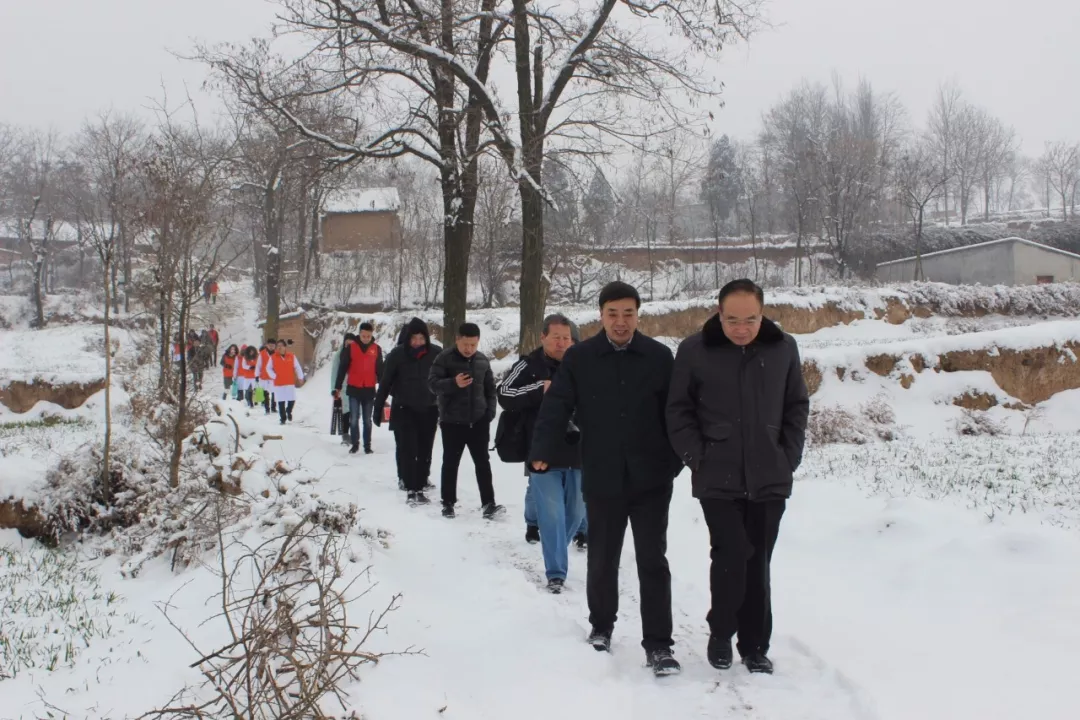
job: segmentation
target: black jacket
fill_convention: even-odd
[[[346,395],[350,397],[371,398],[376,398],[375,388],[361,388],[346,384],[349,369],[352,359],[351,347],[353,343],[346,343],[339,352],[338,372],[335,381],[334,387],[338,389],[346,386]],[[381,346],[373,342],[366,347],[374,345],[377,351],[375,370],[376,383],[380,382],[384,370],[385,360]],[[357,339],[356,344],[362,348],[363,344]]]
[[[498,402],[504,410],[518,411],[522,413],[526,441],[531,443],[536,421],[544,396],[544,381],[553,379],[561,363],[549,357],[540,348],[528,355],[522,357],[515,363],[497,388]],[[567,432],[562,443],[554,446],[554,454],[545,460],[553,468],[581,469],[581,451],[579,442],[569,442]],[[526,463],[526,475],[530,472]]]
[[[668,441],[665,410],[673,362],[672,352],[661,343],[640,333],[635,334],[626,350],[617,351],[603,332],[568,349],[552,385],[543,400],[534,431],[530,460],[551,463],[564,441],[568,421],[573,417],[580,430],[583,473],[583,492],[586,497],[626,497],[670,484],[682,468]]]
[[[444,349],[435,360],[429,374],[429,386],[438,399],[440,424],[471,425],[494,420],[496,405],[495,385],[489,359],[482,353],[478,352],[470,358],[464,358],[455,347]],[[455,381],[456,376],[462,373],[471,373],[474,382],[465,388],[458,387]]]
[[[405,407],[415,410],[427,410],[435,406],[436,398],[429,388],[428,379],[431,367],[442,348],[431,341],[427,325],[416,317],[405,327],[413,334],[423,334],[427,339],[427,344],[418,349],[411,348],[407,341],[394,347],[386,356],[383,366],[375,402],[375,412],[380,415],[389,395],[393,397],[391,419],[393,415],[393,408]]]
[[[707,320],[702,331],[684,340],[678,349],[667,412],[671,444],[692,472],[693,495],[699,498],[745,498],[759,500],[787,498],[792,492],[792,473],[801,463],[810,401],[802,373],[796,340],[764,317],[757,339],[745,348],[734,345],[723,332],[718,314]]]

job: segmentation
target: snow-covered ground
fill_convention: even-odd
[[[367,667],[350,690],[350,709],[367,720],[539,718],[629,718],[894,719],[1074,718],[1080,703],[1080,687],[1072,679],[1080,662],[1080,445],[1076,444],[1078,390],[1057,394],[1021,437],[943,436],[943,413],[960,409],[934,405],[923,392],[871,374],[870,379],[914,399],[904,422],[924,428],[897,442],[813,447],[808,451],[783,523],[773,565],[775,676],[750,676],[740,666],[720,673],[707,665],[708,534],[685,473],[677,479],[667,541],[673,581],[676,652],[684,674],[657,680],[645,668],[632,542],[623,549],[620,616],[610,657],[586,646],[585,554],[572,553],[567,591],[556,597],[544,591],[541,550],[524,542],[522,469],[494,462],[497,500],[509,510],[499,521],[482,520],[470,460],[461,462],[459,517],[440,518],[436,504],[412,510],[397,487],[391,433],[376,428],[373,456],[353,456],[330,434],[329,368],[324,364],[300,391],[293,426],[228,403],[240,423],[244,452],[264,469],[282,461],[294,470],[263,498],[267,476],[252,472],[242,480],[255,502],[253,518],[286,515],[285,508],[321,500],[360,506],[360,534],[351,534],[357,549],[347,577],[358,577],[351,617],[362,626],[400,593],[399,605],[367,649],[379,652],[413,651]],[[135,577],[123,577],[124,557],[100,557],[88,546],[62,551],[78,563],[42,560],[44,551],[8,531],[0,532],[0,589],[12,599],[0,602],[0,623],[31,629],[22,657],[39,661],[0,683],[0,718],[130,718],[167,703],[182,686],[200,679],[190,665],[200,657],[163,615],[161,609],[203,649],[214,649],[225,635],[214,598],[221,584],[209,565],[172,571],[169,554],[146,562]],[[847,354],[847,341],[868,335],[916,349],[931,341],[913,327],[863,321],[799,338],[820,341],[814,352]],[[254,336],[255,308],[240,290],[214,310],[225,344]],[[484,343],[518,332],[507,310],[484,316]],[[44,577],[61,578],[80,590],[68,602],[50,601]],[[273,533],[277,525],[249,522],[237,531],[249,543]],[[827,382],[814,402],[841,400],[837,387]],[[971,381],[964,373],[941,374],[942,381]],[[433,471],[437,478],[441,447],[437,440]],[[45,576],[24,569],[47,566]]]

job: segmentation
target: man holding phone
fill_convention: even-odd
[[[479,327],[473,323],[465,323],[459,327],[454,347],[445,350],[434,360],[429,377],[430,390],[437,396],[443,444],[443,459],[441,489],[444,517],[454,518],[457,499],[457,477],[461,458],[466,446],[474,463],[484,517],[490,519],[504,511],[504,507],[495,503],[491,467],[488,452],[491,422],[496,413],[496,390],[489,359],[478,350],[480,335]]]

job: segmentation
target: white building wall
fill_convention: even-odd
[[[1051,276],[1054,282],[1076,281],[1080,283],[1080,258],[1053,252],[1021,242],[1013,243],[1014,265],[1014,284],[1019,285],[1036,284],[1038,276]]]

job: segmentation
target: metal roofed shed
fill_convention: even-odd
[[[1013,237],[923,254],[921,258],[922,272],[920,280],[958,285],[978,284],[1015,286],[1062,282],[1080,282],[1080,255],[1017,237]],[[916,256],[877,264],[876,276],[880,282],[911,282],[916,280]]]

